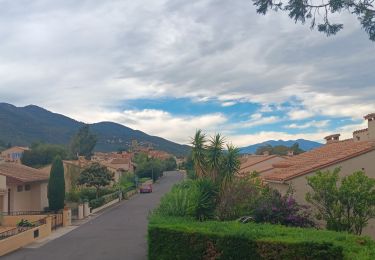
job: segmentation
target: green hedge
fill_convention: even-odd
[[[368,238],[341,233],[311,229],[293,228],[276,225],[250,223],[246,224],[235,222],[217,222],[213,221],[199,222],[182,218],[163,218],[153,215],[150,219],[148,230],[148,249],[149,259],[273,259],[370,259],[375,259],[375,242]]]

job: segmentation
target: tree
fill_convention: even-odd
[[[71,147],[70,145],[72,155],[75,156],[79,155],[80,156],[85,156],[86,159],[90,159],[92,154],[92,152],[96,144],[97,140],[97,139],[96,135],[95,135],[90,132],[89,125],[85,125],[80,128],[78,132],[73,138],[71,142]]]
[[[302,153],[305,152],[304,150],[300,149],[298,142],[289,147],[282,145],[280,145],[272,146],[268,144],[263,146],[258,147],[255,153],[255,154],[260,155],[264,154],[264,152],[268,152],[271,155],[279,155],[283,156],[288,154],[289,151],[292,151],[294,155],[297,155]]]
[[[231,182],[234,176],[238,172],[240,168],[239,153],[239,149],[231,144],[232,145],[227,145],[227,151],[223,159],[223,171],[221,171],[221,176],[222,182],[224,185],[229,182]]]
[[[208,145],[204,134],[202,134],[201,130],[197,130],[197,131],[193,140],[192,156],[192,161],[194,166],[195,174],[197,178],[203,178],[207,177],[220,184],[224,181],[230,181],[233,176],[238,172],[240,164],[239,159],[239,149],[231,145],[227,145],[227,151],[224,150],[224,140],[226,139],[219,134],[217,134],[208,141]]]
[[[165,171],[171,171],[176,169],[177,167],[177,163],[175,158],[173,157],[171,157],[163,161],[164,165]]]
[[[52,144],[37,143],[33,143],[30,150],[25,151],[22,156],[21,159],[22,164],[32,167],[36,167],[36,168],[50,164],[51,164],[56,156],[60,156],[61,159],[67,159],[67,151],[64,146]]]
[[[290,18],[297,22],[304,24],[307,20],[311,20],[310,27],[313,30],[317,25],[318,31],[325,33],[328,36],[333,35],[345,27],[340,23],[331,23],[330,17],[345,11],[356,16],[360,22],[361,25],[368,35],[370,40],[375,41],[375,11],[374,0],[323,0],[318,2],[313,0],[253,0],[257,13],[265,15],[270,10],[287,12]]]
[[[328,229],[339,231],[345,231],[359,235],[362,233],[363,228],[367,225],[369,220],[375,217],[375,179],[370,178],[361,171],[355,172],[351,175],[342,178],[339,186],[339,176],[340,168],[336,168],[333,172],[329,171],[322,172],[320,171],[313,176],[307,178],[309,184],[313,191],[306,194],[306,200],[316,207],[318,213],[318,217],[325,221]]]
[[[94,187],[96,190],[96,198],[98,198],[100,188],[108,185],[114,180],[113,175],[107,168],[108,167],[103,166],[98,163],[93,163],[83,170],[78,179],[78,184],[81,185],[85,185],[89,187]]]
[[[176,163],[174,159],[175,158],[165,160],[165,161],[155,158],[149,157],[147,154],[141,153],[135,156],[134,160],[137,165],[136,171],[135,173],[138,177],[142,178],[145,177],[152,178],[154,182],[155,181],[161,176],[162,176],[163,172],[171,169],[171,166],[174,170],[176,167]]]
[[[50,175],[48,186],[47,194],[49,205],[49,209],[55,211],[59,211],[57,210],[63,209],[64,205],[65,193],[65,187],[64,170],[63,163],[60,157],[58,156],[57,155],[53,162],[51,170]]]
[[[206,166],[205,155],[205,149],[206,135],[202,133],[202,131],[201,130],[197,130],[194,136],[194,138],[192,138],[192,142],[191,142],[193,146],[192,150],[192,154],[191,154],[194,167],[197,177],[201,177],[205,175],[205,171],[204,171]]]
[[[223,156],[224,138],[219,134],[214,135],[209,141],[209,143],[206,147],[207,153],[207,164],[210,175],[213,181],[217,180],[218,176],[223,169],[222,167],[223,161]]]

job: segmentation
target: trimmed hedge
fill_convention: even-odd
[[[150,219],[148,230],[148,259],[265,259],[360,259],[375,259],[375,242],[369,238],[356,236],[338,232],[301,228],[293,228],[276,225],[251,223],[243,224],[236,222],[222,222],[210,221],[202,222],[181,218],[163,218],[154,214]]]

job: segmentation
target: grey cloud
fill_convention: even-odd
[[[373,69],[375,65],[374,45],[359,28],[353,18],[344,17],[349,25],[339,36],[329,38],[302,25],[294,24],[286,15],[275,13],[259,17],[248,0],[160,1],[151,0],[147,1],[14,1],[0,1],[0,78],[0,94],[6,101],[20,103],[37,103],[61,110],[71,109],[72,105],[84,108],[95,104],[99,107],[109,107],[128,99],[142,97],[181,96],[216,98],[223,100],[227,95],[265,103],[282,102],[293,96],[293,91],[285,91],[286,87],[294,86],[302,94],[306,87],[309,93],[328,93],[334,97],[342,95],[351,96],[357,104],[375,99],[375,90]],[[23,89],[18,94],[8,89]]]

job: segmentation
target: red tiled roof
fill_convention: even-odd
[[[49,178],[49,173],[36,169],[26,166],[20,164],[10,163],[0,163],[0,175],[6,176],[21,182],[27,183],[30,182],[47,181]]]
[[[129,163],[129,159],[127,158],[117,158],[113,159],[110,163],[113,164],[127,164]]]
[[[286,181],[305,174],[313,172],[318,170],[366,153],[375,150],[375,142],[371,141],[354,142],[354,139],[350,139],[325,145],[315,149],[290,158],[285,162],[275,164],[283,164],[284,168],[277,169],[271,174],[265,177],[266,180],[273,181]]]
[[[254,165],[271,159],[277,157],[277,155],[267,155],[269,156],[263,155],[251,155],[243,159],[243,161],[241,164],[240,170],[242,170],[249,167]]]

